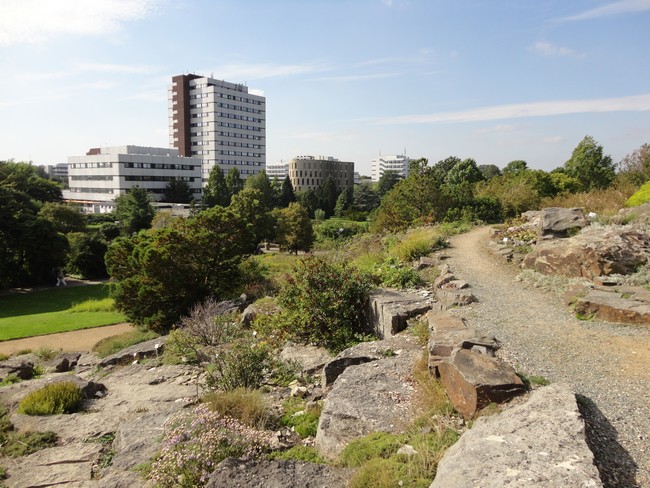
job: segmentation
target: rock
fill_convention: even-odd
[[[297,362],[301,367],[304,374],[318,374],[328,362],[332,360],[333,356],[325,348],[314,346],[308,346],[291,344],[287,344],[282,350],[279,357],[286,362]]]
[[[103,359],[99,363],[99,367],[105,367],[113,365],[126,365],[147,358],[158,357],[163,353],[166,336],[163,336],[128,347],[118,352]]]
[[[97,485],[100,488],[136,488],[144,485],[144,481],[142,477],[139,473],[132,471],[117,471],[109,468],[109,469],[102,472],[102,476]]]
[[[478,301],[471,291],[467,289],[448,288],[444,285],[436,290],[437,308],[439,310],[446,310],[457,307],[465,306]]]
[[[410,379],[414,365],[421,356],[421,350],[404,350],[400,354],[347,368],[338,378],[324,401],[324,406],[320,417],[315,444],[322,456],[331,459],[335,459],[349,442],[373,432],[402,432],[410,418],[410,411],[412,404],[413,387]]]
[[[44,449],[36,452],[26,457],[13,460],[9,469],[8,485],[17,488],[42,487],[63,485],[70,486],[77,484],[90,483],[94,464],[99,459],[102,446],[95,443],[76,442],[71,444]]]
[[[23,380],[29,379],[34,376],[34,366],[35,362],[31,354],[28,359],[24,355],[22,356],[12,357],[0,362],[0,381],[5,380],[8,376],[13,375]]]
[[[415,267],[418,270],[427,269],[425,268],[435,267],[440,264],[440,259],[435,257],[427,256],[421,256]]]
[[[66,353],[61,353],[55,358],[49,361],[43,363],[45,367],[58,373],[63,372],[67,372],[73,370],[77,365],[79,359],[82,353],[78,352],[70,352]]]
[[[254,303],[246,307],[243,311],[240,317],[240,323],[245,327],[251,327],[253,322],[258,316],[263,315],[272,315],[280,311],[281,309],[273,300],[263,304]]]
[[[374,331],[375,335],[381,339],[390,337],[407,328],[407,320],[424,313],[431,309],[432,304],[430,299],[421,296],[417,294],[386,289],[379,289],[371,293],[367,313],[367,317],[370,329]]]
[[[161,439],[164,433],[163,424],[170,414],[169,412],[157,412],[153,413],[145,413],[121,422],[115,433],[115,437],[112,446],[115,452],[111,465],[111,470],[126,471],[139,464],[149,461],[160,448],[160,441],[154,441]]]
[[[462,348],[453,354],[449,359],[438,364],[438,369],[441,381],[454,407],[466,418],[473,416],[477,411],[491,403],[504,403],[518,395],[525,393],[525,386],[512,367],[503,362],[491,357],[466,350]]]
[[[396,453],[396,454],[400,455],[411,456],[417,455],[419,453],[410,445],[407,444],[401,447],[400,447]]]
[[[584,423],[579,413],[574,395],[566,385],[554,384],[534,391],[525,403],[507,409],[498,416],[482,417],[446,452],[438,465],[436,477],[430,488],[464,488],[471,486],[486,488],[519,487],[529,487],[598,488],[602,487],[592,454],[586,443]]]
[[[581,277],[592,280],[603,275],[620,274],[628,274],[633,272],[640,266],[646,263],[648,259],[647,251],[650,247],[650,234],[623,227],[617,228],[595,228],[567,239],[552,240],[539,242],[533,251],[525,257],[522,264],[523,268],[531,269],[547,275],[559,275],[567,277]]]
[[[574,310],[577,315],[584,317],[596,317],[600,320],[621,323],[650,325],[650,292],[640,287],[598,287],[588,291],[584,296],[578,297],[575,301]]]
[[[643,224],[650,224],[650,203],[647,203],[634,207],[619,209],[618,216],[622,224],[626,221],[632,221],[636,223]]]
[[[232,458],[227,458],[218,465],[205,486],[209,488],[235,487],[240,488],[324,488],[328,487],[337,488],[347,487],[347,480],[351,475],[351,471],[326,465],[289,460],[254,460],[244,461]]]
[[[398,335],[387,339],[376,341],[364,342],[349,348],[342,351],[333,359],[324,366],[321,378],[321,384],[323,388],[329,388],[336,380],[348,367],[382,359],[399,351],[408,350],[419,350],[420,347],[412,336]]]
[[[582,208],[566,208],[550,207],[541,210],[539,229],[538,235],[543,238],[548,237],[558,238],[569,237],[569,233],[573,231],[578,230],[588,225],[588,221],[585,216]]]

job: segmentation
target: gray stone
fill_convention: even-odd
[[[641,205],[634,207],[620,209],[618,213],[618,217],[622,223],[626,221],[630,221],[641,224],[650,224],[650,203],[646,203]]]
[[[403,330],[407,327],[407,320],[422,314],[426,312],[432,308],[431,300],[418,294],[385,289],[380,289],[371,293],[368,308],[367,314],[369,326],[374,332],[376,336],[383,339],[394,335]]]
[[[287,344],[282,350],[279,357],[284,361],[289,362],[295,362],[301,365],[303,373],[310,374],[317,374],[321,372],[323,368],[334,357],[325,348],[308,345]]]
[[[650,292],[640,287],[599,287],[588,290],[584,296],[579,297],[575,300],[574,309],[575,313],[585,317],[596,317],[601,320],[619,323],[650,325]]]
[[[440,310],[447,310],[452,308],[465,306],[478,301],[477,299],[469,289],[446,288],[443,284],[443,287],[436,289],[437,309]]]
[[[498,416],[482,417],[445,453],[438,466],[436,477],[430,488],[464,488],[473,486],[485,488],[524,487],[602,488],[597,470],[593,463],[593,456],[586,443],[584,424],[580,416],[574,395],[566,385],[555,384],[534,391],[525,403],[507,409]]]
[[[139,464],[146,462],[151,459],[160,448],[160,442],[155,441],[162,438],[164,431],[163,424],[171,414],[167,412],[155,412],[153,413],[145,413],[121,422],[115,433],[115,438],[112,445],[115,452],[112,462],[112,469],[119,471],[126,471]]]
[[[124,365],[134,363],[132,362],[148,358],[157,358],[163,353],[166,336],[163,336],[128,347],[118,352],[103,359],[99,363],[99,367],[105,367],[113,365]]]
[[[73,370],[77,365],[79,359],[82,353],[78,352],[68,352],[66,353],[62,353],[58,355],[53,359],[49,361],[46,361],[42,364],[49,369],[59,373],[62,372],[67,372]]]
[[[351,475],[351,470],[338,468],[326,465],[289,460],[253,460],[245,461],[232,458],[227,458],[218,465],[206,485],[207,488],[235,487],[240,488],[330,488],[346,487],[348,479]]]
[[[562,237],[568,237],[570,232],[580,229],[588,225],[588,221],[584,215],[584,211],[580,208],[567,208],[551,207],[542,209],[539,227],[539,236]]]
[[[0,363],[0,381],[3,380],[8,376],[13,375],[24,380],[32,378],[34,374],[34,370],[35,358],[31,355],[24,355],[9,358],[1,362]]]

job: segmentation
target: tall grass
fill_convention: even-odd
[[[92,312],[110,312],[115,311],[115,304],[114,299],[110,298],[105,298],[101,299],[89,299],[79,303],[73,305],[68,311],[69,313]]]
[[[569,208],[578,207],[582,208],[587,212],[593,212],[605,216],[611,216],[617,214],[618,210],[625,207],[626,202],[631,195],[637,190],[637,186],[630,182],[626,181],[618,181],[607,189],[595,189],[588,192],[572,193],[542,199],[541,207],[562,207]]]

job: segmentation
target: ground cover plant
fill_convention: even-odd
[[[83,394],[80,388],[75,384],[71,382],[64,381],[47,385],[26,395],[21,401],[18,407],[18,412],[27,415],[51,415],[69,413],[73,413],[80,410],[83,399]]]
[[[76,330],[120,323],[125,321],[125,316],[117,311],[110,309],[110,303],[105,301],[109,295],[108,285],[99,284],[94,285],[57,288],[22,294],[17,293],[0,296],[0,340],[5,340],[36,336],[46,334]]]
[[[4,456],[13,457],[25,456],[33,453],[41,449],[55,445],[58,436],[53,432],[18,432],[14,430],[14,427],[9,418],[9,412],[6,406],[0,404],[0,454]]]

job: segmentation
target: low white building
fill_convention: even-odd
[[[95,213],[103,213],[112,211],[114,198],[135,187],[143,188],[151,193],[154,201],[161,201],[165,189],[170,181],[179,179],[187,182],[193,190],[195,199],[199,200],[201,196],[201,170],[202,160],[199,158],[179,156],[177,149],[148,147],[127,145],[114,147],[92,148],[83,156],[72,156],[68,158],[68,173],[69,189],[63,191],[64,200],[80,203],[86,212]]]
[[[281,162],[279,163],[270,163],[266,165],[266,173],[270,181],[272,181],[275,179],[280,182],[284,181],[284,180],[289,173],[289,162]]]
[[[372,160],[372,181],[378,182],[382,175],[387,171],[393,171],[398,173],[404,178],[408,177],[409,172],[410,158],[404,155],[392,155],[390,156],[380,156],[377,158]]]

